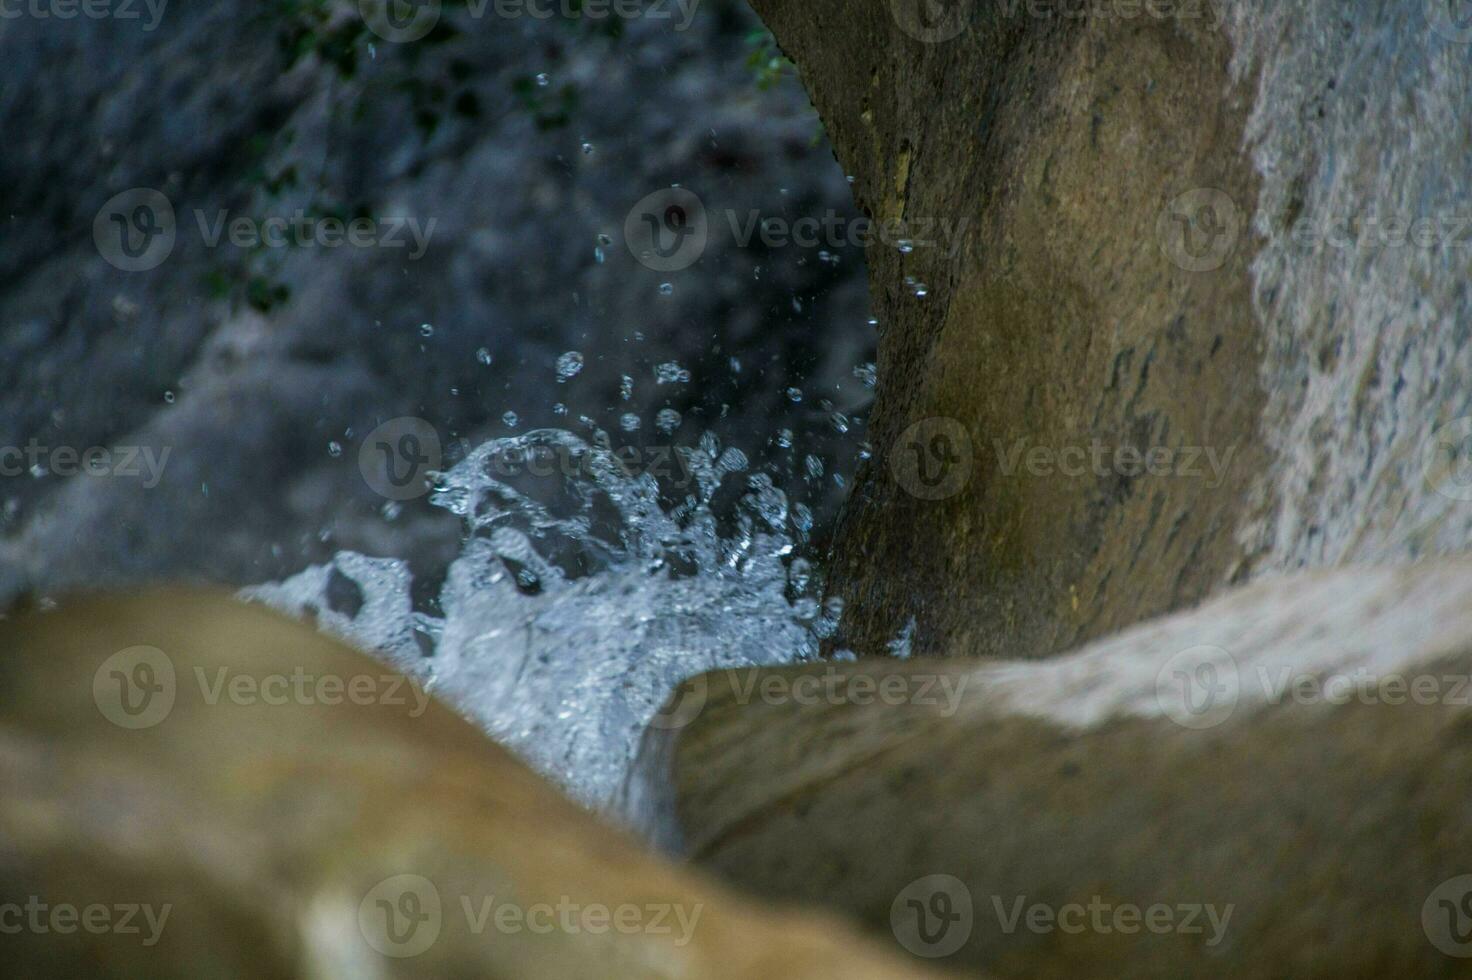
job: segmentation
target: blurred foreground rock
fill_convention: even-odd
[[[890,978],[923,976],[820,918],[763,910],[654,859],[565,800],[464,721],[377,663],[276,613],[207,594],[172,592],[69,602],[56,612],[22,615],[0,627],[0,962],[8,976],[301,977],[469,976],[519,978]]]
[[[767,899],[825,902],[917,954],[1007,977],[1361,977],[1462,975],[1472,951],[1472,665],[1472,563],[1458,561],[1407,568],[1320,572],[1238,590],[1195,611],[1142,625],[1065,657],[1046,661],[886,660],[710,674],[687,681],[645,743],[637,793],[644,813],[662,813],[665,844]]]

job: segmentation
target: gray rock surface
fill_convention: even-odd
[[[851,369],[872,357],[859,249],[738,248],[723,210],[789,218],[850,209],[848,190],[791,71],[762,91],[747,63],[756,19],[738,2],[699,3],[691,21],[628,20],[617,38],[600,23],[482,16],[449,4],[435,33],[415,44],[393,44],[364,31],[353,4],[262,5],[227,1],[168,5],[156,30],[121,20],[0,20],[1,215],[6,219],[0,283],[0,447],[147,447],[166,462],[156,487],[134,477],[59,476],[45,455],[38,476],[0,476],[0,592],[178,577],[245,583],[276,579],[343,549],[408,558],[430,582],[454,553],[459,523],[418,498],[392,508],[359,474],[359,449],[381,421],[418,415],[436,427],[448,464],[484,437],[507,433],[502,415],[515,411],[520,429],[553,424],[584,431],[581,415],[618,436],[624,412],[643,422],[628,442],[692,444],[705,429],[791,475],[785,483],[829,513],[839,494],[833,475],[852,471],[852,439],[838,441],[820,402],[860,415],[869,395]],[[435,222],[422,258],[388,247],[209,248],[205,239],[219,217],[289,218],[299,210]],[[624,220],[637,201],[675,181],[699,193],[711,216],[711,245],[690,269],[649,270],[624,246]],[[115,194],[150,187],[167,196],[177,220],[174,248],[157,268],[132,273],[113,267],[94,244],[93,222]],[[581,351],[586,368],[565,386],[555,384],[558,355]],[[691,382],[657,385],[654,366],[672,361],[690,370]],[[673,437],[655,429],[655,412],[669,406],[685,416]],[[783,425],[799,434],[795,451],[769,449],[770,435]],[[826,462],[820,487],[803,474],[807,452]],[[801,405],[783,397],[789,385],[805,389]],[[619,397],[623,376],[634,379],[630,400]]]

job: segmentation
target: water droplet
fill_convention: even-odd
[[[586,155],[591,155],[594,151],[595,148],[593,143],[585,140],[581,144],[582,152]]]
[[[564,416],[567,414],[568,410],[565,404],[561,403],[556,403],[553,407],[553,413],[560,416]]]
[[[663,408],[656,415],[656,427],[665,434],[671,434],[682,422],[682,416],[680,412],[671,408]]]
[[[632,377],[628,375],[622,375],[620,383],[620,395],[622,400],[626,401],[631,400],[634,390],[634,381]]]
[[[581,352],[575,351],[568,351],[561,355],[556,361],[556,371],[559,383],[564,383],[581,372],[584,365],[584,358]]]
[[[788,387],[785,393],[788,399],[795,404],[802,402],[804,395],[803,391],[799,388],[795,387]]]
[[[609,235],[600,233],[597,237],[598,245],[607,246],[612,244],[612,239]]]
[[[876,317],[870,317],[867,322],[870,327],[876,329],[880,326],[880,320]]]
[[[877,385],[877,366],[871,362],[866,362],[857,366],[853,370],[853,377],[860,381],[864,387],[872,389]]]
[[[550,77],[548,73],[544,72],[536,74],[536,82],[539,87],[547,87],[550,83]]]
[[[396,520],[402,514],[402,506],[400,502],[396,501],[387,501],[381,509],[381,514],[385,520],[391,522]]]
[[[434,333],[434,327],[428,323],[424,323],[420,325],[419,330],[421,337],[428,338],[432,337]]]
[[[834,412],[830,418],[830,422],[835,431],[840,434],[846,434],[849,430],[849,421],[846,415],[841,412]]]
[[[912,240],[902,239],[897,242],[897,249],[903,254],[911,254],[915,249],[915,245]]]
[[[620,417],[620,428],[626,432],[632,432],[637,431],[640,427],[641,421],[638,415],[634,413],[626,413]]]
[[[914,290],[914,295],[918,298],[926,298],[929,294],[929,287],[923,283],[916,283]]]
[[[519,416],[513,411],[508,411],[502,415],[502,422],[509,428],[516,428],[519,424]]]
[[[175,393],[171,390],[166,390],[163,395],[165,402],[169,404],[174,404],[176,399]]]
[[[594,254],[595,262],[600,265],[604,263],[606,257],[602,245],[595,247]]]
[[[488,366],[492,364],[492,355],[488,348],[482,347],[476,351],[476,358],[478,362],[484,366]]]
[[[658,364],[655,369],[656,378],[658,384],[679,383],[688,383],[691,379],[691,373],[677,362],[672,361]]]
[[[776,445],[780,448],[789,449],[794,445],[794,435],[791,429],[786,428],[779,429],[775,438]]]
[[[804,458],[804,466],[807,473],[812,479],[818,479],[822,477],[824,473],[824,465],[821,459],[814,455],[810,454]]]
[[[673,283],[666,282],[661,284],[658,289],[660,295],[665,296],[671,296],[674,291]]]
[[[343,448],[341,444],[335,440],[329,442],[328,447],[329,456],[333,458],[338,458],[342,456]]]

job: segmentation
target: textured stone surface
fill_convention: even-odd
[[[761,0],[754,4],[800,67],[864,210],[882,219],[970,221],[964,248],[880,252],[870,260],[871,287],[882,326],[873,461],[862,469],[840,528],[833,583],[848,607],[847,642],[875,654],[913,619],[915,649],[929,653],[1042,656],[1202,598],[1226,584],[1302,566],[1456,553],[1468,544],[1467,422],[1472,207],[1465,163],[1472,127],[1463,97],[1472,85],[1471,39],[1439,2],[1420,4],[951,4],[943,8],[907,3]],[[934,493],[914,482],[914,453],[934,474],[956,473]],[[907,276],[930,287],[918,299]]]
[[[901,897],[918,895],[928,909],[938,886],[956,911],[969,899],[965,944],[909,946],[913,952],[948,953],[940,962],[1016,977],[1460,976],[1466,921],[1456,903],[1472,892],[1467,855],[1472,838],[1463,789],[1472,771],[1472,564],[1460,561],[1405,568],[1317,572],[1245,587],[1190,612],[1143,624],[1073,654],[1044,661],[882,660],[706,675],[688,682],[668,716],[682,724],[646,740],[646,786],[674,786],[662,800],[666,843],[766,898],[820,901],[861,918],[876,934],[903,941],[914,918]],[[1198,930],[1115,929],[1114,909],[1197,905]],[[1051,928],[1007,927],[1019,901],[1053,910],[1104,903],[1104,929],[1070,917]],[[933,874],[955,879],[939,886],[914,883]]]
[[[351,78],[314,53],[291,65],[292,26],[321,6],[337,11],[321,38],[352,28],[358,3],[168,5],[156,31],[127,20],[6,18],[0,22],[0,129],[7,138],[0,179],[6,245],[0,268],[0,447],[143,445],[171,453],[157,488],[126,480],[0,475],[0,592],[190,576],[244,584],[279,578],[344,549],[408,559],[432,577],[454,553],[459,531],[453,518],[414,499],[392,520],[358,472],[358,448],[379,421],[405,415],[429,419],[451,456],[507,430],[502,413],[516,411],[521,429],[556,424],[585,432],[580,415],[617,434],[622,412],[640,415],[636,444],[691,444],[708,427],[758,460],[779,425],[796,430],[797,449],[775,457],[798,472],[788,486],[805,489],[802,456],[815,452],[832,474],[852,470],[852,441],[835,438],[820,399],[855,414],[870,396],[850,371],[873,357],[859,250],[737,247],[723,211],[791,218],[851,211],[847,186],[792,75],[760,91],[746,62],[755,18],[736,0],[702,3],[683,33],[675,21],[631,20],[617,39],[588,21],[470,18],[462,5],[446,4],[444,22],[460,32],[436,43],[359,45]],[[260,220],[308,209],[358,209],[435,223],[425,256],[411,262],[402,248],[295,248],[247,258],[240,248],[206,248],[194,211]],[[666,274],[644,268],[624,244],[624,218],[639,199],[677,180],[702,195],[717,232],[694,267]],[[155,187],[171,198],[179,225],[174,250],[158,268],[133,274],[112,268],[93,245],[93,219],[112,196],[133,187]],[[265,315],[241,300],[250,275],[291,291]],[[569,349],[585,353],[585,371],[568,386],[555,385],[555,359]],[[655,431],[654,413],[667,404],[685,413],[685,425],[670,439]],[[677,360],[692,372],[691,384],[655,384],[654,364]],[[561,109],[564,88],[576,93],[564,125],[543,128]],[[234,286],[225,300],[211,290],[211,274]],[[790,384],[809,395],[799,406],[782,395]],[[634,379],[630,401],[619,396],[622,376]]]
[[[462,719],[373,660],[274,612],[206,593],[172,592],[67,602],[50,613],[22,615],[0,625],[0,902],[7,903],[3,959],[8,976],[352,977],[463,976],[535,978],[917,978],[931,974],[889,957],[834,922],[790,909],[763,909],[697,877],[658,862],[569,802]],[[79,928],[75,910],[98,905],[117,926],[124,906],[151,910],[127,916],[130,932]],[[30,895],[46,907],[19,930],[9,903],[26,904]]]

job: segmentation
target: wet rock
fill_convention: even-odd
[[[641,780],[632,788],[644,815],[658,814],[663,844],[764,898],[820,902],[861,919],[873,933],[921,956],[1006,977],[1110,977],[1453,976],[1472,950],[1468,937],[1472,831],[1463,790],[1472,773],[1472,564],[1460,560],[1407,568],[1320,572],[1247,587],[1189,612],[1144,624],[1066,656],[1045,661],[877,660],[707,674],[686,683],[644,744]]]
[[[832,583],[849,610],[845,643],[875,655],[913,619],[917,652],[1025,657],[1053,654],[1165,611],[1187,607],[1231,583],[1302,566],[1399,561],[1464,551],[1472,535],[1464,475],[1472,412],[1472,345],[1467,344],[1469,253],[1452,230],[1466,224],[1472,36],[1444,3],[1326,7],[1317,3],[951,4],[758,1],[754,4],[801,70],[866,213],[911,226],[931,247],[876,249],[869,269],[881,330],[873,460],[863,467],[839,530]]]
[[[413,683],[301,623],[215,595],[178,591],[76,601],[0,623],[0,899],[6,971],[13,976],[411,976],[757,978],[776,976],[895,978],[930,975],[884,954],[832,921],[789,909],[763,908],[651,857],[574,805]]]

